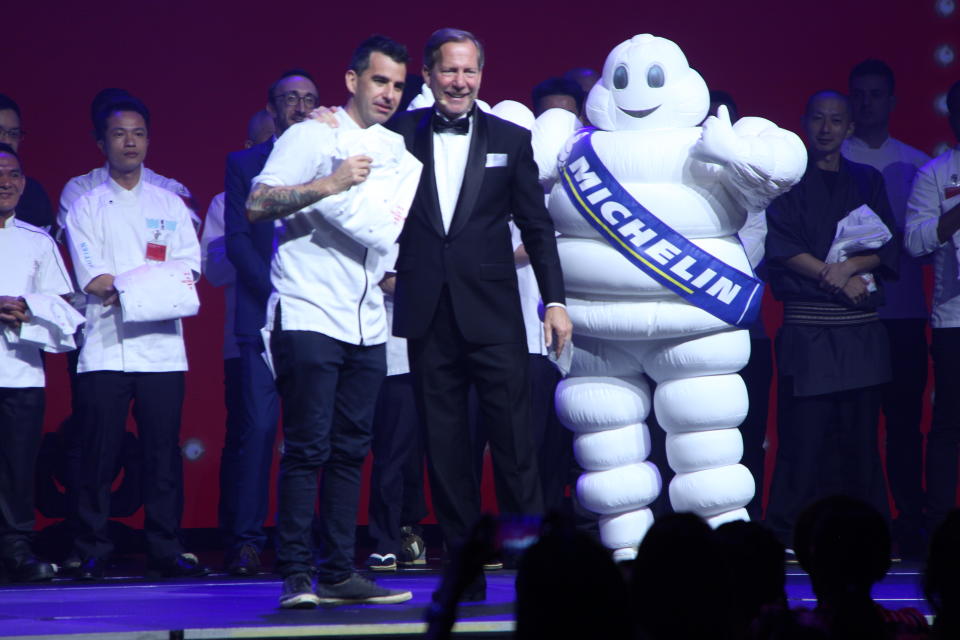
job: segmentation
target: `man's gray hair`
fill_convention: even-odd
[[[440,50],[443,45],[450,42],[472,42],[478,51],[478,67],[482,70],[484,63],[484,50],[483,46],[477,38],[471,33],[464,30],[452,28],[443,28],[436,31],[431,35],[426,44],[424,53],[423,62],[424,68],[428,69],[432,69],[440,57]]]

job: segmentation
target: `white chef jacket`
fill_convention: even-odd
[[[213,198],[206,214],[200,242],[203,274],[214,287],[224,287],[225,307],[223,353],[224,359],[236,358],[240,356],[234,331],[236,310],[236,271],[227,256],[225,240],[225,226],[224,217],[225,193],[221,192]]]
[[[44,230],[17,219],[14,214],[0,229],[0,295],[21,297],[30,294],[43,294],[51,296],[68,295],[72,290],[69,276],[53,239]],[[45,387],[45,378],[39,345],[33,342],[19,341],[13,343],[0,324],[0,388],[14,388]]]
[[[889,136],[879,148],[872,148],[860,138],[850,137],[844,143],[841,150],[844,157],[854,162],[869,165],[881,172],[891,207],[891,211],[898,227],[902,231],[905,227],[906,205],[916,171],[930,160],[929,155]],[[921,262],[907,252],[901,251],[898,269],[898,280],[884,282],[884,293],[885,303],[878,310],[880,317],[888,319],[925,318],[929,315],[924,294],[922,268]]]
[[[87,173],[70,179],[64,187],[60,199],[58,214],[58,223],[61,228],[66,228],[66,217],[70,207],[80,196],[107,181],[109,177],[109,166],[105,165],[94,169]],[[157,186],[174,194],[187,201],[191,200],[192,196],[189,190],[177,180],[160,175],[143,165],[141,169],[141,181]],[[194,211],[190,211],[191,219],[195,227],[199,229],[201,221]]]
[[[281,305],[281,328],[285,330],[303,330],[321,333],[337,340],[357,345],[384,344],[388,333],[382,291],[379,286],[387,267],[392,265],[386,257],[354,240],[323,215],[321,206],[314,205],[278,220],[279,242],[271,263],[271,280],[274,290],[268,302],[266,328],[273,329],[277,303]],[[261,173],[253,182],[273,186],[299,185],[332,173],[344,159],[339,153],[338,132],[360,129],[344,108],[335,113],[340,127],[335,129],[313,119],[292,125],[277,141]]]
[[[907,203],[905,245],[912,256],[934,255],[934,293],[931,326],[937,328],[960,327],[960,285],[956,247],[951,239],[941,244],[937,236],[937,227],[941,215],[960,203],[960,194],[946,199],[947,190],[956,187],[960,188],[960,151],[952,149],[932,160],[918,171]]]
[[[192,223],[189,210],[181,199],[170,192],[141,180],[133,189],[127,190],[109,178],[105,183],[79,197],[68,212],[66,223],[68,241],[78,285],[83,290],[96,277],[103,274],[118,275],[147,264],[147,243],[165,246],[165,260],[182,260],[196,272],[200,272],[200,248]],[[101,371],[147,372],[186,371],[187,364],[181,319],[150,322],[124,322],[120,306],[103,306],[100,297],[87,294],[85,341],[79,357],[78,372]]]

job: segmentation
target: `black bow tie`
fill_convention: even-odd
[[[432,126],[434,133],[450,133],[458,135],[466,135],[469,131],[469,117],[463,117],[453,121],[447,120],[439,115],[435,115]]]

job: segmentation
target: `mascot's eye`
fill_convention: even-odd
[[[620,65],[615,70],[613,76],[613,84],[616,89],[621,90],[627,87],[629,80],[628,72],[625,65]]]
[[[665,83],[665,77],[664,72],[661,66],[654,64],[648,69],[647,76],[647,83],[649,87],[654,88],[662,87]]]

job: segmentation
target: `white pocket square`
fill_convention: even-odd
[[[486,162],[485,167],[506,167],[508,163],[508,154],[502,153],[489,153],[486,157]]]

